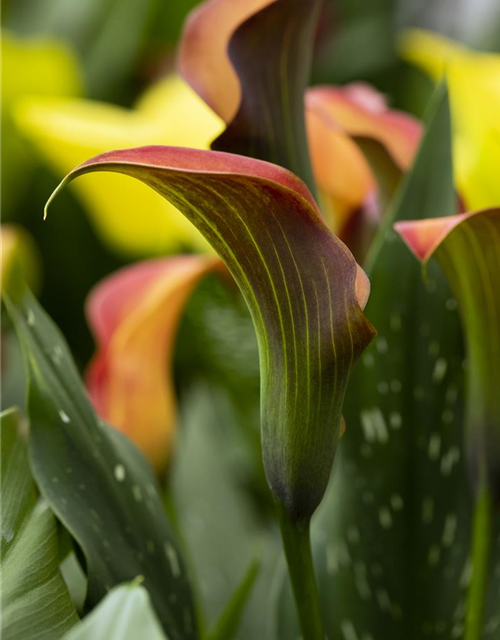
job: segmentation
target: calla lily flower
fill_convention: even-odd
[[[342,401],[352,366],[376,333],[362,311],[368,297],[369,285],[367,278],[343,243],[327,228],[316,204],[304,183],[287,170],[272,164],[232,154],[155,146],[104,153],[84,163],[71,172],[56,191],[79,176],[98,171],[124,174],[142,181],[171,202],[200,230],[225,262],[243,293],[253,318],[258,339],[261,371],[261,409],[264,464],[270,488],[293,521],[307,523],[320,501],[326,488],[341,428]],[[104,356],[121,369],[123,390],[136,373],[137,355],[144,340],[150,345],[149,357],[155,359],[159,372],[165,361],[156,342],[150,338],[158,329],[158,319],[165,332],[165,317],[155,314],[135,314],[138,286],[131,288],[132,301],[122,307],[132,326],[133,341],[124,349],[130,329],[108,342],[115,353]],[[101,345],[111,335],[110,328],[98,327],[93,320]],[[102,384],[102,366],[98,358],[90,377]],[[145,393],[155,379],[144,372]],[[117,411],[122,413],[126,400],[118,397]],[[135,416],[137,425],[144,409],[143,401]],[[111,371],[107,378],[111,386],[115,384],[115,375]],[[95,319],[99,305],[94,301],[91,305]],[[154,328],[147,331],[143,322],[148,319]],[[126,288],[115,296],[118,303],[125,294]],[[154,287],[153,302],[161,303]],[[131,352],[132,366],[123,356]],[[94,398],[101,393],[94,387]]]
[[[354,136],[372,137],[384,146],[398,167],[404,171],[410,166],[421,137],[421,124],[410,116],[388,108],[384,96],[368,85],[355,83],[345,87],[319,86],[308,89],[305,96],[305,114],[308,140],[315,182],[319,190],[323,213],[327,215],[335,233],[341,231],[351,213],[363,206],[376,194],[377,184],[371,169],[361,150],[353,139]],[[250,2],[227,0],[206,0],[192,12],[186,23],[181,43],[179,59],[180,69],[186,79],[211,108],[229,125],[235,118],[241,101],[241,87],[233,62],[242,66],[237,48],[230,52],[233,37],[242,24],[259,11],[273,4],[272,0],[254,0]],[[303,7],[294,7],[289,2],[291,12]],[[284,15],[287,8],[282,2]]]
[[[308,89],[305,96],[306,110],[306,120],[313,171],[322,199],[333,213],[333,228],[337,233],[341,232],[351,212],[365,205],[377,191],[377,182],[365,156],[352,137],[365,137],[374,139],[382,145],[400,170],[405,171],[411,166],[420,141],[422,130],[420,123],[410,116],[399,111],[389,109],[385,97],[367,84],[354,83],[341,88],[330,86],[318,86]]]
[[[342,405],[352,367],[377,332],[363,313],[369,292],[369,281],[346,246],[330,231],[307,184],[314,190],[307,147],[303,94],[308,71],[310,45],[320,2],[277,1],[245,21],[237,30],[246,45],[239,51],[243,60],[237,74],[242,86],[242,99],[235,116],[214,144],[229,149],[231,153],[161,146],[148,146],[104,153],[84,162],[69,173],[49,200],[47,207],[61,188],[78,177],[97,172],[122,174],[144,183],[178,209],[198,229],[223,260],[243,294],[253,320],[258,343],[261,379],[261,425],[263,462],[268,483],[277,503],[277,510],[303,635],[311,639],[324,637],[314,576],[309,533],[310,519],[324,496],[340,436],[343,430]],[[260,42],[270,61],[270,69],[253,84],[258,67],[252,55]],[[142,321],[137,332],[138,353],[147,332]],[[278,100],[258,98],[269,90]],[[133,367],[126,369],[125,385]],[[282,28],[283,14],[287,19],[287,28]]]
[[[170,77],[151,86],[132,110],[87,100],[26,99],[18,103],[15,116],[18,126],[60,177],[88,157],[112,148],[120,148],[150,144],[167,144],[197,148],[208,148],[211,141],[223,128],[222,121],[212,113],[184,81],[177,77]],[[208,246],[200,234],[187,222],[175,207],[141,184],[126,180],[123,176],[107,174],[87,177],[75,185],[77,193],[86,207],[97,230],[108,245],[121,254],[133,257],[143,257],[174,252],[186,248],[207,252]],[[116,195],[111,201],[107,195],[111,190]]]
[[[221,262],[215,257],[189,255],[146,261],[125,268],[104,279],[90,294],[87,304],[88,321],[97,341],[97,352],[90,365],[87,374],[87,386],[96,411],[101,417],[128,436],[147,456],[159,474],[164,472],[171,454],[174,439],[176,418],[176,404],[172,378],[171,361],[177,326],[186,301],[200,279]]]
[[[402,36],[400,49],[403,58],[423,69],[437,82],[446,74],[450,95],[454,143],[454,156],[457,187],[465,202],[466,210],[478,209],[496,206],[500,203],[500,182],[498,178],[500,163],[500,125],[498,115],[500,111],[500,54],[474,52],[439,35],[411,29]]]
[[[2,161],[1,165],[2,177],[2,214],[4,218],[11,217],[16,201],[23,189],[29,171],[33,165],[33,158],[18,131],[13,120],[17,102],[25,96],[77,96],[81,94],[83,82],[75,57],[68,48],[56,40],[40,39],[21,39],[2,29],[1,39],[2,71],[1,95],[2,99]]]

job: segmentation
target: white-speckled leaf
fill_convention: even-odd
[[[4,640],[56,640],[79,620],[59,570],[59,557],[56,521],[46,503],[39,499],[30,473],[25,445],[19,431],[21,416],[16,410],[8,410],[0,415],[1,469],[1,576],[2,580],[0,637]]]
[[[385,227],[376,240],[367,267],[373,288],[366,312],[380,333],[374,344],[364,355],[347,392],[344,412],[347,428],[335,463],[333,479],[314,525],[315,560],[328,640],[421,640],[425,638],[462,638],[466,589],[470,576],[469,551],[472,520],[470,490],[464,466],[463,443],[463,344],[456,302],[438,266],[429,264],[427,282],[423,284],[420,266],[405,254],[406,248],[389,226],[395,220],[453,215],[456,211],[456,197],[453,189],[450,144],[450,117],[446,91],[440,90],[423,144],[412,172],[408,175]],[[293,617],[287,596],[282,595],[279,637],[295,637]],[[487,616],[488,640],[498,637],[498,611]],[[490,592],[498,596],[498,574]]]
[[[191,589],[185,567],[164,512],[155,477],[145,458],[126,437],[99,421],[89,401],[66,344],[60,332],[27,289],[17,284],[11,287],[15,299],[5,298],[6,306],[22,346],[29,375],[28,408],[31,426],[29,451],[35,480],[51,508],[81,547],[86,558],[89,577],[88,606],[95,606],[112,587],[141,575],[163,627],[171,640],[189,640],[197,637]]]

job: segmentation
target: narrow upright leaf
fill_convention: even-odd
[[[259,563],[253,559],[251,564],[238,587],[227,604],[214,630],[209,635],[209,640],[235,640],[242,615],[250,595],[259,571]]]
[[[143,181],[178,207],[205,236],[222,257],[241,289],[252,314],[259,343],[261,374],[261,415],[264,463],[269,483],[274,493],[295,519],[308,519],[319,503],[326,487],[338,439],[344,393],[353,364],[375,333],[361,310],[368,296],[368,283],[349,251],[326,227],[310,193],[301,181],[285,169],[259,161],[227,154],[166,147],[145,147],[102,154],[78,167],[63,180],[62,186],[80,175],[94,171],[112,171],[126,174]]]
[[[161,623],[171,640],[195,639],[197,635],[190,587],[184,564],[165,516],[154,474],[143,456],[127,438],[99,420],[93,410],[63,337],[27,289],[17,284],[9,288],[5,303],[22,347],[29,377],[28,408],[31,423],[29,450],[35,480],[50,507],[80,545],[86,558],[89,581],[87,601],[89,606],[95,606],[113,586],[142,574]]]
[[[30,472],[24,442],[20,432],[21,416],[15,409],[0,414],[1,472],[1,617],[0,635],[4,640],[56,640],[79,620],[59,570],[59,557],[56,521],[46,503],[39,499]]]

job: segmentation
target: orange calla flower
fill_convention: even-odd
[[[226,122],[230,122],[236,113],[240,100],[240,82],[227,54],[227,50],[230,38],[239,25],[263,8],[276,0],[209,0],[202,3],[191,12],[185,23],[179,51],[179,65],[182,74],[192,87],[214,112]]]
[[[163,472],[171,455],[176,417],[176,405],[170,363],[178,322],[188,297],[201,278],[221,262],[218,258],[195,255],[187,255],[142,262],[120,270],[101,282],[90,294],[87,305],[88,320],[97,341],[97,352],[87,372],[87,386],[94,405],[100,416],[132,439],[148,457],[158,472]]]
[[[305,109],[308,139],[315,180],[318,185],[323,213],[327,215],[334,231],[340,232],[352,212],[366,204],[369,198],[376,193],[376,181],[365,157],[352,136],[371,137],[383,144],[397,165],[404,171],[410,166],[421,137],[421,124],[411,116],[388,108],[385,97],[367,84],[355,83],[346,87],[322,86],[309,88],[305,96]],[[249,18],[272,3],[272,0],[207,0],[193,11],[186,22],[180,47],[179,64],[181,72],[192,87],[228,125],[236,114],[241,98],[240,82],[228,54],[230,41],[237,28]]]
[[[420,140],[422,129],[420,123],[410,116],[399,111],[389,109],[384,96],[367,84],[354,83],[342,88],[327,86],[311,87],[306,94],[306,120],[313,171],[319,189],[334,212],[334,231],[340,231],[351,211],[364,205],[370,196],[377,188],[375,178],[364,155],[352,137],[357,136],[370,137],[382,143],[400,170],[407,170],[411,164]]]

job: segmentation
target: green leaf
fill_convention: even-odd
[[[451,286],[463,319],[468,361],[467,365],[468,397],[466,423],[467,450],[469,470],[475,487],[480,486],[482,474],[486,474],[486,483],[494,495],[495,502],[500,501],[500,395],[498,391],[498,379],[500,375],[500,297],[498,288],[500,269],[500,209],[490,209],[444,218],[396,223],[395,228],[426,267],[431,257],[435,257],[441,266]]]
[[[179,208],[205,236],[226,263],[240,288],[252,313],[259,345],[261,376],[261,419],[264,465],[271,490],[295,520],[307,520],[319,504],[327,484],[339,434],[343,396],[353,364],[374,335],[374,330],[363,314],[361,307],[367,297],[367,283],[348,250],[327,228],[312,197],[303,183],[287,170],[264,162],[227,154],[169,147],[146,147],[102,154],[78,167],[65,178],[59,189],[77,176],[94,171],[112,171],[127,174],[146,183]]]
[[[183,562],[164,513],[156,482],[151,469],[143,456],[127,438],[101,422],[94,413],[62,335],[26,288],[12,287],[17,296],[13,299],[5,298],[6,307],[16,329],[24,354],[29,375],[28,408],[31,422],[30,455],[34,476],[42,494],[54,512],[82,548],[86,559],[89,578],[88,605],[95,606],[114,585],[142,575],[160,620],[171,640],[197,638],[191,591]]]
[[[358,136],[354,136],[354,139],[365,156],[376,179],[378,195],[378,203],[382,215],[386,214],[401,182],[403,172],[385,146],[379,141],[372,138]]]
[[[83,4],[53,0],[39,0],[34,4],[23,1],[10,5],[3,25],[13,32],[36,41],[42,38],[58,41],[66,42],[78,56],[84,71],[86,95],[102,100],[117,100],[118,95],[123,98],[123,90],[127,90],[131,75],[136,67],[138,57],[152,25],[155,0],[148,0],[138,3],[133,0],[88,0]],[[57,68],[44,81],[53,83],[59,76]],[[55,95],[64,95],[59,91]]]
[[[148,592],[143,586],[133,583],[126,585],[121,585],[112,589],[98,606],[80,623],[64,636],[63,640],[136,640],[141,637],[150,640],[168,640],[162,629],[151,603]]]
[[[225,618],[232,609],[232,601],[238,592],[236,608],[243,604],[241,577],[245,574],[250,575],[253,558],[258,557],[260,564],[260,570],[241,616],[237,634],[238,640],[250,640],[267,635],[266,620],[263,612],[268,604],[274,564],[280,552],[278,533],[269,523],[270,508],[264,513],[261,493],[254,495],[256,480],[253,470],[247,459],[247,440],[243,438],[238,422],[240,415],[226,389],[213,384],[200,386],[199,382],[183,396],[181,421],[176,446],[176,462],[173,467],[170,479],[177,517],[199,590],[199,599],[203,607],[207,629],[217,628],[221,614]],[[239,612],[233,611],[231,618]]]
[[[231,640],[236,637],[242,615],[250,595],[259,571],[259,563],[256,561],[252,561],[243,579],[231,598],[220,618],[214,631],[209,634],[209,640]]]
[[[309,81],[313,42],[322,0],[253,0],[237,3],[232,0],[219,0],[215,2],[203,2],[188,18],[181,43],[180,64],[183,75],[204,100],[228,123],[227,130],[213,143],[212,148],[269,161],[289,169],[302,178],[313,191],[315,187],[309,158],[304,113],[304,93]]]
[[[368,268],[373,291],[366,311],[380,332],[375,344],[363,356],[362,365],[355,370],[346,398],[344,413],[347,427],[340,446],[331,483],[315,525],[316,562],[327,635],[331,639],[369,635],[386,640],[417,639],[442,633],[448,638],[459,637],[464,623],[464,598],[468,575],[471,517],[471,496],[464,466],[463,431],[463,345],[455,299],[439,269],[430,267],[426,284],[422,283],[420,268],[391,227],[395,220],[456,214],[450,142],[450,117],[447,93],[442,87],[435,97],[427,130],[412,171],[408,174],[370,252]]]
[[[58,638],[79,620],[58,567],[59,559],[56,521],[45,502],[38,499],[35,487],[30,474],[24,440],[20,432],[22,418],[16,410],[7,410],[0,415],[1,443],[1,548],[2,590],[1,635],[4,640],[46,639],[51,640]]]
[[[500,553],[492,546],[493,528],[500,529],[500,397],[498,383],[500,376],[500,297],[498,288],[500,271],[500,208],[442,218],[396,223],[395,227],[426,268],[431,257],[436,258],[451,285],[461,313],[466,341],[467,363],[467,403],[465,423],[466,453],[468,471],[472,482],[476,501],[471,555],[472,571],[468,594],[465,637],[469,640],[480,637],[484,627],[486,602],[489,590],[490,601],[498,600],[499,577],[490,570]],[[490,605],[491,615],[496,614]]]

